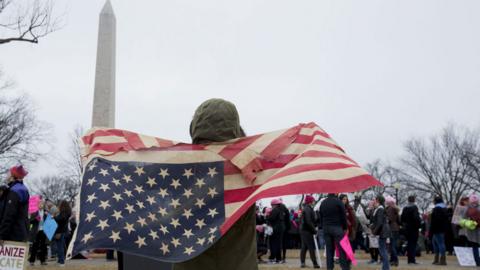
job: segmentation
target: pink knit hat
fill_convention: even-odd
[[[479,196],[475,194],[471,194],[469,197],[469,204],[474,204],[478,205],[479,203]]]
[[[272,205],[277,205],[282,204],[282,201],[280,199],[276,198],[271,200],[271,205],[274,206]]]
[[[314,197],[310,195],[306,195],[305,198],[304,202],[306,203],[304,204],[310,204],[314,202],[315,201]]]
[[[265,212],[265,216],[271,215],[269,214],[272,212],[272,208],[268,207],[269,208],[266,208]]]
[[[386,204],[389,205],[395,205],[396,203],[395,197],[394,199],[392,196],[386,196],[385,199]]]

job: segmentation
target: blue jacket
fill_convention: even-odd
[[[0,239],[3,240],[26,242],[28,238],[28,232],[29,220],[28,215],[29,197],[29,193],[23,182],[16,181],[9,184],[9,188],[6,195],[3,202],[3,213],[0,222]]]

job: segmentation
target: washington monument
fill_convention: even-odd
[[[110,0],[107,0],[100,14],[99,25],[97,51],[94,96],[92,120],[92,127],[108,127],[113,128],[115,125],[115,81],[116,35],[116,20]]]

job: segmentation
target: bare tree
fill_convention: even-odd
[[[49,175],[47,176],[41,177],[32,181],[31,187],[34,193],[41,195],[44,198],[50,200],[56,204],[58,204],[61,200],[65,200],[73,205],[75,199],[78,194],[78,189],[73,182],[69,180],[57,175]]]
[[[46,153],[45,145],[45,142],[49,136],[50,127],[36,118],[33,105],[26,95],[13,95],[8,91],[13,85],[12,81],[7,80],[0,70],[0,164],[0,175],[5,173],[10,166],[15,163],[23,163],[36,161],[42,154]]]
[[[458,201],[469,189],[471,178],[470,169],[467,159],[460,146],[467,144],[469,139],[468,133],[464,130],[462,130],[453,125],[448,125],[441,133],[427,141],[420,139],[411,139],[405,143],[406,154],[401,161],[403,166],[402,183],[410,189],[429,197],[436,195],[442,196],[445,202],[455,206]]]
[[[53,10],[53,1],[47,0],[32,0],[22,1],[24,5],[19,4],[20,1],[8,0],[0,0],[0,29],[3,29],[3,37],[0,37],[0,44],[3,44],[16,41],[19,42],[23,42],[38,43],[39,39],[59,29],[60,27],[60,17],[55,17]]]

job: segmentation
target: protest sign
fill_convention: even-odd
[[[28,254],[28,244],[21,242],[5,241],[3,246],[0,246],[0,269],[5,270],[22,270],[26,269],[27,260]]]
[[[48,239],[51,241],[56,230],[58,226],[58,225],[55,220],[50,216],[52,215],[48,215],[44,222],[43,227],[44,232]]]
[[[357,262],[355,258],[355,255],[350,244],[349,237],[348,239],[348,234],[345,234],[345,235],[341,241],[340,240],[340,245],[343,250],[344,250],[348,260],[350,260],[354,266],[357,266]]]
[[[454,247],[454,250],[458,261],[461,266],[476,266],[476,263],[473,256],[473,252],[472,248],[468,247]]]
[[[33,195],[35,196],[31,196],[29,200],[29,204],[28,213],[31,214],[37,212],[39,209],[39,204],[41,200],[41,196],[39,195]]]

